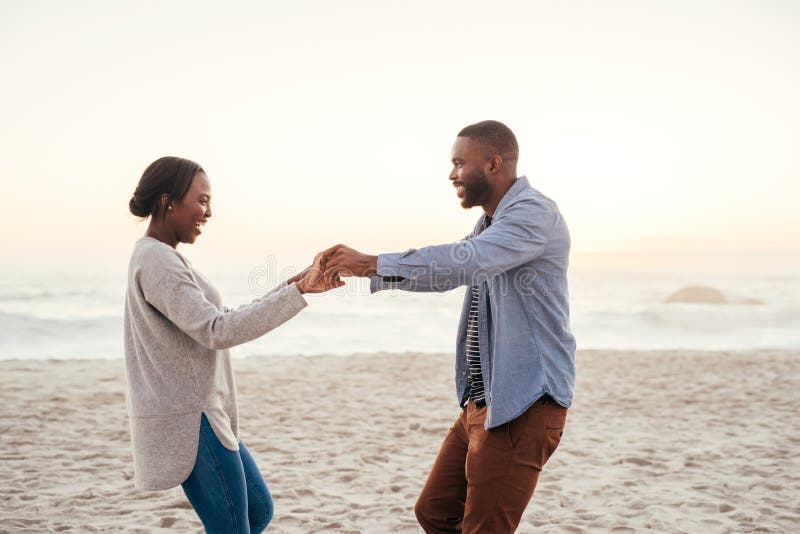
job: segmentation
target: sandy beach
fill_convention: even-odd
[[[578,382],[563,441],[546,468],[517,532],[577,533],[584,532],[796,532],[800,527],[800,431],[796,413],[800,398],[800,352],[636,352],[586,351],[578,353]],[[458,413],[452,385],[452,355],[373,354],[348,356],[246,358],[234,360],[240,396],[242,436],[258,462],[276,501],[276,517],[267,532],[418,533],[413,506],[444,434]],[[62,360],[38,361],[0,360],[0,532],[196,532],[202,530],[179,487],[165,492],[144,493],[134,490],[124,392],[124,370],[122,361]]]

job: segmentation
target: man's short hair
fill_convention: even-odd
[[[509,159],[518,160],[519,150],[518,144],[514,134],[507,126],[498,121],[490,120],[486,120],[468,126],[464,128],[458,133],[458,137],[465,137],[474,140],[491,147],[495,150],[497,154]]]

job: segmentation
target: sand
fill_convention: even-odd
[[[635,352],[591,351],[578,354],[579,378],[562,443],[546,467],[517,532],[577,533],[584,532],[800,532],[800,428],[797,412],[800,396],[800,352]],[[419,533],[412,508],[445,432],[458,414],[452,386],[452,356],[372,354],[343,357],[246,358],[234,361],[240,394],[242,435],[260,466],[276,501],[276,517],[267,532]],[[165,492],[137,492],[133,487],[122,361],[0,361],[0,532],[198,532],[200,525],[179,487]]]

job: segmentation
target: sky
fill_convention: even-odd
[[[5,224],[0,225],[0,249],[7,265],[63,263],[122,265],[146,225],[127,212],[128,201],[144,168],[159,156],[176,155],[199,161],[212,181],[214,215],[192,252],[211,262],[304,261],[331,244],[345,243],[372,254],[453,241],[467,234],[480,212],[463,210],[448,179],[451,144],[462,127],[487,118],[503,121],[516,133],[522,151],[517,170],[558,203],[570,227],[575,254],[619,250],[707,250],[792,251],[800,249],[800,98],[800,3],[791,1],[401,2],[53,2],[0,0],[0,176]]]

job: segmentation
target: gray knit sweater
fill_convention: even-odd
[[[237,451],[239,438],[237,399],[229,348],[259,337],[295,316],[307,303],[294,284],[282,284],[263,297],[237,309],[223,307],[218,291],[175,249],[153,238],[143,237],[135,243],[129,266],[124,318],[125,353],[128,383],[127,396],[133,450],[136,488],[148,490],[168,489],[182,483],[192,471],[197,452],[201,414],[205,413],[217,437],[226,448]]]

